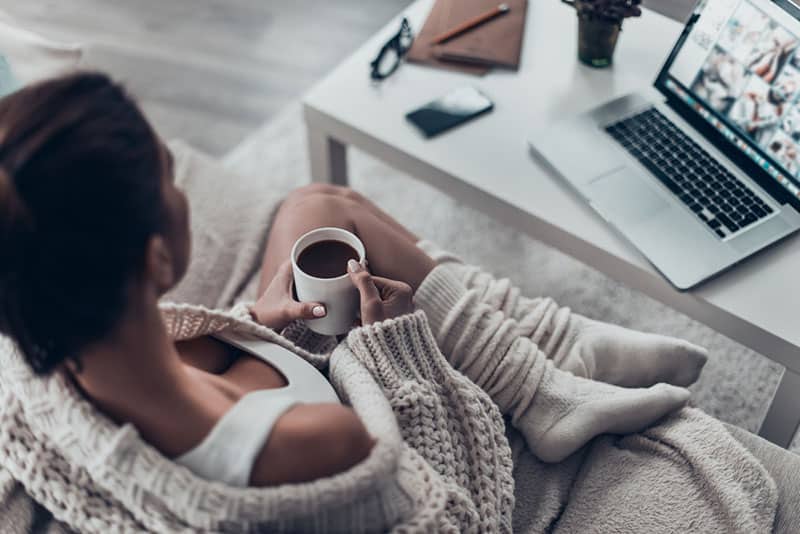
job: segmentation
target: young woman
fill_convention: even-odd
[[[525,299],[504,282],[417,245],[420,240],[358,193],[331,186],[310,186],[294,192],[283,201],[270,230],[261,273],[260,298],[238,317],[158,304],[159,297],[181,280],[190,262],[188,206],[184,194],[173,185],[172,157],[125,92],[101,74],[78,74],[28,87],[0,101],[0,249],[5,250],[0,268],[0,330],[14,341],[28,369],[42,377],[61,375],[93,406],[119,425],[131,424],[147,443],[203,478],[238,486],[272,486],[310,482],[344,473],[377,454],[374,448],[388,437],[369,432],[358,413],[340,401],[346,379],[336,377],[334,390],[307,361],[319,363],[290,333],[298,328],[296,320],[324,315],[324,303],[298,303],[291,298],[289,252],[297,237],[318,226],[337,226],[358,234],[368,251],[370,273],[353,262],[348,271],[361,296],[361,323],[338,348],[356,355],[393,403],[398,390],[379,362],[394,361],[404,369],[429,368],[442,352],[449,363],[434,394],[451,399],[453,391],[469,391],[465,419],[501,424],[499,409],[508,416],[539,460],[561,462],[598,434],[639,432],[684,405],[706,357],[704,350],[679,340],[635,332],[580,317],[546,299]],[[450,434],[445,450],[472,434],[441,413]],[[416,419],[395,410],[404,440],[414,444]],[[238,330],[259,334],[263,340],[255,345],[225,333]],[[498,462],[507,456],[502,431],[495,436]],[[481,478],[472,470],[457,482],[466,488]],[[450,468],[417,450],[444,477]],[[462,384],[450,364],[471,380],[468,387]],[[498,514],[511,513],[507,497]],[[14,390],[13,378],[4,377],[7,387]],[[18,388],[23,406],[27,390]]]

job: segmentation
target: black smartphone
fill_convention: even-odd
[[[407,114],[406,118],[422,131],[425,136],[429,138],[470,120],[493,109],[494,104],[488,97],[473,87],[461,87]]]

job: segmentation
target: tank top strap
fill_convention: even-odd
[[[299,401],[291,396],[281,394],[281,390],[268,389],[251,392],[245,395],[225,413],[201,443],[175,460],[203,478],[222,482],[232,486],[247,487],[253,466],[278,418]]]

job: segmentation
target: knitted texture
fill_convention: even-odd
[[[649,410],[669,412],[686,401],[685,389],[662,384],[646,389],[627,389],[591,381],[558,371],[532,341],[539,338],[545,344],[566,330],[552,315],[538,313],[549,299],[525,299],[508,282],[496,281],[467,288],[463,275],[470,270],[449,256],[429,274],[415,293],[415,304],[427,313],[437,343],[451,364],[487,392],[541,460],[564,460],[558,464],[533,470],[541,479],[535,507],[542,515],[541,530],[551,532],[681,532],[694,531],[728,533],[770,532],[778,499],[774,482],[762,465],[731,436],[720,422],[696,410],[683,409],[655,425],[661,417],[636,419]],[[578,449],[599,427],[605,432],[625,434],[640,429],[644,432],[623,438],[603,436]],[[573,426],[572,414],[586,406],[600,408]],[[549,324],[543,328],[530,320],[533,314]],[[539,330],[545,332],[541,337],[524,335]],[[484,280],[493,280],[487,273],[477,273]],[[556,429],[555,441],[546,435]],[[527,322],[530,326],[523,329],[518,325]],[[626,476],[617,474],[624,468]],[[517,503],[527,507],[534,503]]]
[[[484,392],[450,366],[435,343],[423,313],[417,313],[355,330],[347,337],[347,346],[364,364],[381,386],[397,418],[404,441],[417,451],[441,476],[448,489],[447,513],[462,532],[511,531],[511,512],[513,508],[513,488],[511,451],[504,433],[504,425],[497,407]]]
[[[526,435],[535,435],[541,422],[531,416],[534,397],[557,398],[565,393],[539,384],[550,384],[541,352],[513,350],[521,343],[530,347],[531,339],[514,337],[517,322],[488,305],[446,268],[436,268],[425,281],[415,297],[424,311],[354,330],[330,357],[297,345],[276,332],[253,323],[241,307],[225,313],[192,306],[164,305],[164,319],[171,337],[184,339],[230,329],[250,333],[285,347],[323,369],[328,362],[330,379],[343,401],[350,403],[377,442],[367,459],[345,472],[309,483],[267,488],[232,488],[202,479],[168,460],[142,440],[131,425],[117,426],[96,411],[60,373],[43,379],[34,375],[9,340],[0,338],[0,464],[58,519],[80,532],[180,531],[361,532],[500,532],[509,531],[513,505],[510,457],[499,413],[507,413]],[[579,471],[570,461],[540,469],[543,498],[520,504],[538,515],[547,514],[541,530],[571,532],[668,532],[670,525],[700,525],[705,532],[768,532],[776,507],[775,485],[758,462],[730,437],[718,422],[695,411],[684,411],[642,434],[620,439],[601,438],[572,457],[586,457]],[[283,332],[322,348],[329,340],[306,335],[296,324]],[[624,466],[626,475],[607,485],[619,466]],[[493,302],[506,302],[502,295],[492,295]],[[594,528],[602,520],[607,528]]]
[[[695,382],[707,360],[707,350],[681,339],[630,330],[619,326],[589,319],[557,305],[552,298],[528,298],[506,278],[500,279],[474,265],[468,265],[458,258],[429,242],[421,241],[418,245],[455,276],[466,288],[475,293],[475,300],[515,322],[516,335],[530,339],[558,368],[582,377],[625,387],[647,387],[662,382],[680,386],[687,386]],[[437,308],[447,311],[445,303],[438,303]],[[436,291],[443,291],[441,284],[437,284]]]
[[[44,378],[34,375],[8,338],[0,340],[0,388],[6,397],[0,417],[0,462],[54,517],[80,532],[141,531],[163,532],[196,531],[373,532],[393,528],[403,532],[509,532],[514,502],[510,452],[498,411],[479,388],[446,366],[421,313],[355,331],[351,343],[343,343],[331,358],[330,378],[342,398],[349,401],[377,442],[367,459],[342,474],[308,483],[269,488],[232,488],[196,477],[190,471],[169,461],[140,438],[132,425],[117,426],[94,409],[60,373]],[[309,352],[275,332],[252,322],[243,305],[225,313],[187,305],[162,305],[165,328],[173,339],[187,339],[228,329],[250,333],[283,346],[322,368],[329,361],[326,355]],[[381,339],[381,348],[394,354],[378,353],[371,342],[358,342],[359,330],[368,339]],[[438,430],[433,440],[418,432],[421,428]],[[384,369],[378,380],[369,372]],[[314,338],[317,347],[327,341]],[[390,373],[392,365],[404,366]]]
[[[426,280],[431,298],[424,299],[424,308],[430,319],[432,328],[436,333],[451,310],[451,305],[461,296],[447,281],[451,279],[457,281],[473,293],[475,300],[502,314],[504,318],[514,321],[514,335],[530,339],[558,368],[562,367],[574,343],[577,332],[572,320],[573,314],[569,308],[559,306],[551,297],[527,297],[507,278],[498,279],[478,266],[466,264],[461,258],[428,241],[419,241],[418,246],[448,272],[448,276],[440,276]]]
[[[446,265],[438,265],[426,278],[418,289],[414,300],[430,315],[437,341],[453,366],[486,391],[523,434],[530,448],[540,459],[550,462],[561,461],[596,436],[605,433],[624,433],[640,431],[684,405],[690,396],[688,390],[663,384],[648,388],[628,389],[581,378],[557,369],[530,338],[519,333],[518,322],[482,299],[480,291],[466,288]],[[442,309],[450,309],[443,317]]]

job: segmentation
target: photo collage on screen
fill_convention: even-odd
[[[727,117],[776,160],[794,177],[800,176],[800,112],[798,98],[800,94],[800,39],[772,20],[763,12],[744,0],[723,27],[719,38],[712,48],[692,86],[692,90],[709,105]]]

